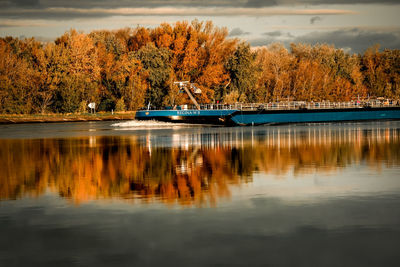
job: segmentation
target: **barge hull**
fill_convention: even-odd
[[[400,120],[400,107],[369,107],[367,108],[353,108],[331,109],[299,109],[277,110],[240,110],[234,109],[212,110],[157,110],[137,111],[135,119],[141,120],[153,120],[169,122],[176,122],[196,124],[229,125],[251,125],[274,124],[303,123],[353,121],[388,120]]]
[[[200,124],[223,125],[229,125],[233,123],[230,119],[233,113],[237,112],[237,110],[149,110],[145,111],[138,111],[136,114],[135,119],[140,120],[154,120],[166,122],[181,123]]]
[[[178,123],[196,124],[213,125],[224,125],[226,126],[232,124],[232,122],[223,117],[217,116],[200,116],[196,117],[190,116],[182,116],[178,117],[172,116],[157,116],[153,117],[149,116],[147,117],[137,117],[134,119],[141,120],[153,120],[165,122]]]
[[[268,110],[256,111],[238,111],[233,114],[231,119],[234,124],[239,125],[250,125],[273,124],[300,123],[325,122],[356,121],[379,120],[391,120],[400,119],[400,107],[390,107],[388,108],[362,108],[340,109],[324,109],[302,110],[276,110],[272,111]]]

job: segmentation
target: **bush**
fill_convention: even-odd
[[[87,108],[88,110],[87,102],[85,101],[81,101],[79,105],[79,107],[78,112],[81,113],[86,113],[88,112]]]
[[[98,107],[98,111],[104,111],[109,112],[116,109],[116,104],[114,100],[112,99],[105,99],[101,101]]]
[[[126,110],[126,107],[123,96],[122,98],[121,98],[116,102],[116,106],[115,108],[117,112],[124,111]]]

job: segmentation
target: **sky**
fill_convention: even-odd
[[[362,53],[369,47],[379,42],[381,49],[400,49],[400,0],[289,0],[144,0],[0,0],[0,36],[29,37],[35,37],[41,40],[52,40],[72,28],[86,32],[103,29],[115,29],[140,26],[149,27],[155,27],[164,22],[171,23],[184,20],[189,21],[196,19],[201,21],[212,20],[217,27],[227,27],[230,38],[239,38],[247,41],[253,46],[264,46],[276,42],[284,43],[288,47],[290,43],[307,43],[311,44],[322,43],[332,44],[350,53]]]

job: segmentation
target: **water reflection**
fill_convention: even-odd
[[[54,192],[77,203],[100,198],[106,199],[113,198],[144,202],[157,201],[187,205],[215,204],[218,199],[229,197],[233,186],[252,182],[254,173],[269,174],[281,179],[288,171],[298,176],[312,172],[323,173],[331,173],[343,168],[363,163],[373,169],[388,168],[400,165],[400,128],[393,127],[329,126],[322,126],[308,127],[206,128],[186,129],[169,133],[153,131],[123,136],[92,136],[76,138],[18,139],[0,139],[0,199],[14,199],[26,196],[39,196],[48,191]]]

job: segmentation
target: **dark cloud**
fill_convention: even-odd
[[[290,38],[294,38],[294,34],[293,36],[289,31],[287,34],[286,32],[286,36]]]
[[[274,31],[272,32],[266,32],[262,34],[265,37],[249,40],[249,41],[252,46],[267,46],[273,43],[282,43],[286,46],[289,46],[294,37],[291,33],[287,32],[287,33],[280,31]]]
[[[0,0],[0,18],[25,19],[46,19],[50,18],[67,19],[94,17],[107,17],[115,15],[125,15],[118,13],[113,15],[112,11],[119,8],[135,9],[140,8],[161,8],[166,9],[152,15],[162,15],[185,16],[185,13],[164,14],[168,8],[173,9],[179,8],[183,9],[188,8],[197,8],[197,12],[194,16],[212,16],[218,13],[217,15],[236,15],[230,13],[224,14],[224,8],[228,9],[233,8],[242,8],[242,11],[229,11],[232,12],[245,12],[240,15],[253,15],[262,16],[267,14],[259,13],[257,8],[277,6],[289,6],[328,4],[335,4],[339,3],[344,4],[371,3],[400,3],[400,0],[351,0],[347,1],[343,0],[336,1],[330,0],[302,0],[298,1],[290,0],[247,0],[246,2],[242,0],[221,0],[217,1],[209,0],[149,0],[144,1],[140,0],[116,0],[112,1],[100,0],[71,0],[67,1],[63,0]],[[277,15],[270,11],[269,15]],[[212,11],[204,9],[215,9]],[[140,11],[139,13],[132,15],[140,15]],[[251,11],[246,9],[254,9]]]
[[[67,1],[63,0],[0,0],[0,7],[5,8],[32,8],[36,7],[45,8],[63,7],[68,8],[117,8],[122,7],[129,8],[152,7],[252,7],[250,8],[292,5],[310,5],[333,4],[400,4],[400,0],[302,0],[298,1],[294,0],[247,0],[247,2],[240,0],[222,0],[218,1],[210,0],[148,0],[145,1],[139,0],[116,0],[112,1],[100,0],[71,0]]]
[[[400,4],[400,0],[298,0],[248,0],[246,4],[246,6],[251,7],[264,7],[280,5],[311,5],[334,4]]]
[[[308,43],[312,44],[323,43],[332,44],[338,48],[351,49],[351,52],[356,53],[360,53],[364,52],[367,48],[375,44],[380,44],[381,48],[396,49],[400,48],[400,31],[385,32],[369,31],[361,29],[355,28],[353,29],[339,30],[328,32],[315,32],[302,36],[298,37],[293,40],[296,43]]]
[[[26,7],[38,7],[40,4],[39,0],[15,0],[11,2],[15,3],[17,6]]]
[[[270,45],[274,43],[283,43],[287,48],[290,43],[289,41],[282,40],[275,37],[268,37],[264,38],[258,38],[250,40],[249,41],[250,45],[254,47],[262,46],[266,46]]]
[[[245,32],[241,29],[239,28],[235,28],[233,29],[229,32],[229,36],[232,37],[241,36],[250,34],[249,32]]]
[[[310,24],[314,24],[316,21],[320,21],[323,19],[319,16],[315,16],[310,19]]]
[[[264,34],[267,38],[261,38],[250,40],[251,46],[266,46],[276,42],[281,42],[287,47],[289,47],[290,43],[307,43],[312,45],[325,43],[328,44],[332,44],[337,48],[342,48],[351,53],[363,53],[368,48],[378,43],[382,49],[400,49],[400,30],[388,31],[369,31],[362,29],[355,28],[353,29],[349,29],[324,32],[313,32],[302,36],[296,37],[289,35],[284,35],[290,38],[280,39],[281,35],[276,34],[276,36],[269,34]]]
[[[277,1],[273,0],[248,0],[246,4],[247,7],[259,7],[274,6],[278,5]]]
[[[267,32],[262,34],[268,36],[273,37],[278,37],[283,35],[284,34],[280,31],[275,31],[271,32]]]
[[[13,7],[17,6],[24,7],[31,7],[39,5],[44,8],[64,7],[69,8],[115,8],[124,7],[129,8],[152,7],[210,7],[227,6],[231,7],[244,6],[240,0],[231,0],[233,1],[225,0],[218,1],[206,0],[145,0],[147,1],[139,0],[116,0],[112,1],[100,0],[71,0],[67,1],[63,0],[0,0],[0,6],[5,7]]]
[[[331,9],[312,9],[308,10],[300,9],[296,10],[288,9],[242,8],[219,8],[211,7],[207,8],[185,7],[159,7],[155,8],[143,7],[122,8],[113,6],[112,8],[96,7],[91,8],[77,7],[70,7],[32,8],[28,9],[24,8],[8,8],[0,9],[0,18],[17,19],[63,19],[86,18],[95,17],[97,18],[115,16],[171,16],[190,17],[205,16],[209,17],[222,16],[268,16],[287,15],[291,16],[296,15],[327,15],[354,14],[354,11]]]
[[[299,3],[306,4],[400,4],[400,0],[302,0],[298,1],[292,0],[290,0],[285,2]]]
[[[102,12],[87,12],[83,14],[81,12],[77,12],[73,10],[66,10],[62,12],[56,12],[52,10],[49,11],[45,10],[41,10],[39,9],[34,12],[28,11],[21,12],[17,10],[13,10],[5,12],[0,11],[0,18],[3,17],[13,19],[64,19],[87,18],[102,18],[107,17],[112,15]]]

